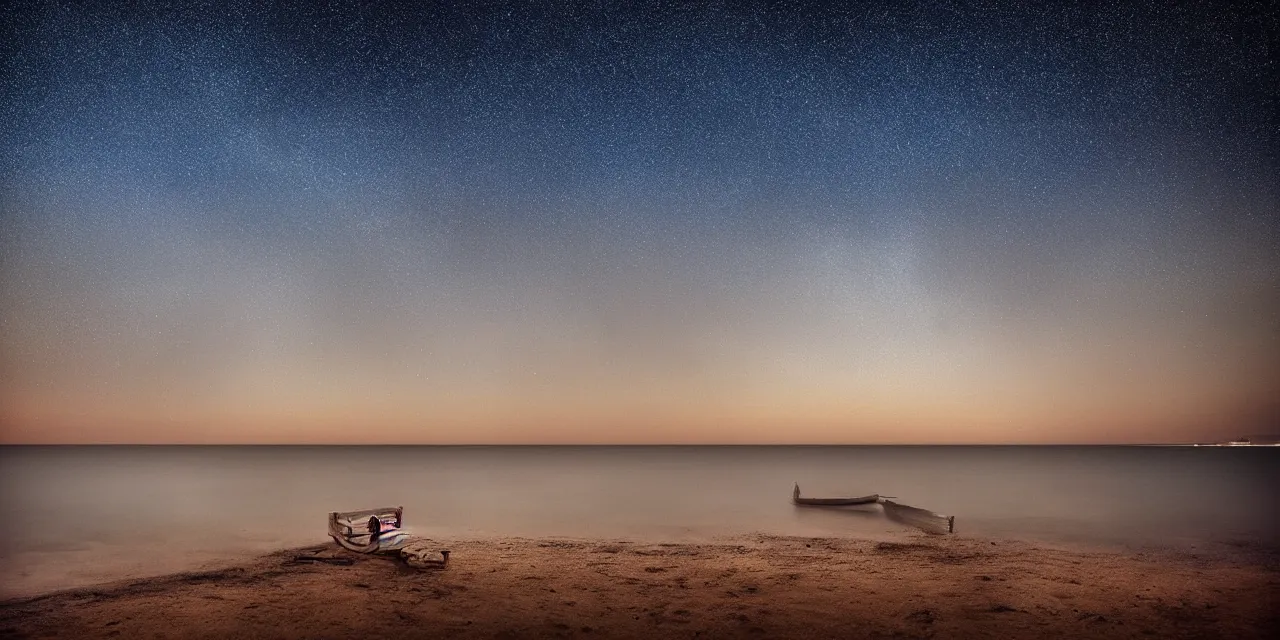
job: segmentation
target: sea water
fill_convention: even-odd
[[[883,517],[878,507],[832,510],[795,507],[790,501],[794,482],[810,497],[886,494],[899,502],[956,517],[956,535],[1027,539],[1057,545],[1211,548],[1215,545],[1274,545],[1280,531],[1280,448],[1102,447],[316,447],[3,447],[0,455],[0,598],[190,568],[288,546],[325,543],[328,512],[403,505],[406,528],[416,535],[439,538],[512,536],[628,539],[640,541],[696,541],[754,534],[890,538],[921,534]]]

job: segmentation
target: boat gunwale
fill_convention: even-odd
[[[807,498],[801,497],[798,483],[796,483],[793,492],[793,502],[798,505],[811,506],[850,506],[870,504],[875,504],[881,502],[883,498],[878,494],[871,494],[866,496],[856,497],[814,498]]]

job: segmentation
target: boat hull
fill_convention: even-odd
[[[793,491],[793,502],[798,505],[815,506],[850,506],[857,505],[874,504],[880,502],[880,496],[876,494],[858,497],[826,498],[806,498],[801,496],[797,483]]]

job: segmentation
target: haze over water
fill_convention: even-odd
[[[810,496],[879,494],[956,517],[957,535],[1029,539],[1050,544],[1218,549],[1274,543],[1280,530],[1280,449],[1157,447],[7,447],[0,450],[3,596],[185,569],[290,545],[325,544],[327,512],[403,504],[407,529],[426,537],[558,536],[664,541],[703,540],[754,533],[891,539],[922,534],[881,517],[877,507],[836,511],[794,507],[789,500],[794,481]]]

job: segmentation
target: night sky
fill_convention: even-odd
[[[1280,243],[1277,13],[1267,3],[1183,6],[1162,0],[1103,8],[1026,2],[682,5],[314,2],[279,8],[255,2],[121,3],[17,2],[4,8],[0,121],[0,442],[798,443],[1141,442],[1219,439],[1274,430],[1280,394]]]

